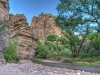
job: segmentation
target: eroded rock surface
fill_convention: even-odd
[[[56,17],[51,14],[47,14],[41,13],[38,17],[34,16],[32,20],[32,22],[30,26],[30,27],[32,30],[34,35],[38,37],[39,40],[43,43],[44,43],[48,35],[53,34],[54,34],[59,37],[61,36],[61,29],[58,27],[57,27],[55,23],[55,19]]]
[[[9,14],[8,16],[9,8],[9,0],[0,0],[0,20],[5,20],[3,19],[8,20],[9,20]]]
[[[33,41],[33,37],[32,32],[29,26],[28,25],[26,17],[22,14],[16,14],[18,15],[13,16],[15,15],[11,15],[9,16],[10,20],[10,25],[11,23],[10,28],[10,35],[11,33],[10,38],[11,40],[16,38],[17,36],[18,40],[17,50],[20,57],[20,59],[24,59],[31,60],[33,57],[35,53],[36,45],[37,47],[37,41],[36,43],[37,39],[35,37]]]
[[[9,34],[8,33],[9,31],[8,31],[8,23],[3,22],[4,20],[9,20],[8,12],[9,12],[9,3],[8,0],[0,0],[0,65],[5,64],[6,63],[6,61],[5,62],[4,55],[3,55],[3,49],[7,44],[9,39]],[[5,28],[3,29],[2,27],[3,27],[3,25],[6,25],[4,26]],[[1,25],[2,25],[2,26]]]

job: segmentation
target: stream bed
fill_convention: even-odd
[[[40,64],[53,67],[65,68],[70,69],[83,71],[88,72],[96,73],[100,73],[100,67],[94,67],[82,66],[78,66],[70,64],[58,62],[51,62],[47,61],[37,60],[36,59],[32,61],[35,63]]]

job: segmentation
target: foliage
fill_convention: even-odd
[[[43,44],[39,41],[38,40],[38,45],[36,50],[36,54],[35,57],[38,58],[48,58],[49,52],[48,48]]]
[[[70,50],[66,48],[64,49],[62,49],[62,50],[58,52],[59,56],[66,56],[66,57],[71,55],[72,54],[71,50]]]
[[[69,63],[79,66],[100,66],[100,58],[96,58],[92,57],[94,58],[90,58],[78,59],[80,58],[74,59],[66,59],[61,62],[67,63]]]
[[[80,58],[84,58],[91,57],[96,57],[100,55],[100,51],[96,51],[94,52],[93,50],[92,52],[84,53],[80,54]]]
[[[61,22],[66,22],[67,19],[68,22],[66,23],[71,24],[69,25],[73,27],[73,23],[75,27],[76,24],[77,26],[77,21],[79,23],[83,22],[81,23],[89,23],[90,22],[94,24],[94,23],[98,25],[99,27],[100,25],[99,21],[100,17],[100,12],[99,14],[100,10],[100,7],[99,9],[100,3],[100,2],[97,2],[97,0],[60,0],[60,2],[57,7],[57,9],[59,13],[59,17],[63,17],[62,18],[63,21]]]
[[[96,51],[100,50],[100,33],[95,33],[90,37],[92,37],[92,41],[91,42]]]
[[[57,38],[57,42],[60,42],[62,45],[69,44],[69,42],[66,38],[62,37],[58,37],[60,38]]]
[[[7,62],[17,62],[19,60],[19,56],[18,56],[16,48],[16,44],[14,43],[9,43],[9,45],[8,46],[4,48],[4,56]]]
[[[98,14],[100,11],[100,9],[99,9],[97,4],[95,0],[84,0],[86,1],[82,0],[60,0],[60,2],[57,7],[58,15],[56,19],[55,20],[58,26],[62,28],[64,31],[63,33],[65,37],[69,40],[70,48],[71,49],[73,54],[76,55],[77,55],[83,52],[84,54],[84,52],[89,50],[89,46],[87,46],[86,50],[83,49],[83,45],[85,46],[84,44],[88,38],[87,38],[90,33],[95,31],[96,30],[99,31],[97,30],[99,29],[94,27],[92,28],[91,26],[91,24],[95,24],[96,27],[96,25],[100,26],[99,21],[100,17],[99,19],[100,15],[99,17],[100,14]],[[93,29],[94,28],[96,29],[95,30]],[[79,37],[81,36],[82,38]]]
[[[47,41],[52,41],[52,42],[56,41],[56,37],[57,38],[55,35],[51,34],[47,37]]]
[[[58,45],[55,43],[51,41],[46,41],[45,44],[48,48],[49,50],[54,51],[58,51],[59,49]]]
[[[60,38],[56,37],[56,40],[54,42],[50,40],[51,41],[45,41],[45,43],[43,44],[40,42],[38,42],[38,44],[35,56],[37,58],[41,58],[55,60],[60,60],[62,56],[63,57],[69,56],[73,53],[68,49],[66,47],[67,42],[68,44],[68,40],[67,39],[62,37]],[[50,36],[51,36],[51,35],[50,34]],[[54,36],[54,35],[53,34],[53,36]],[[60,43],[59,44],[59,42],[60,42]]]

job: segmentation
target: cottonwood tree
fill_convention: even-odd
[[[94,29],[99,32],[100,22],[100,2],[97,1],[99,0],[60,0],[60,2],[57,7],[58,15],[56,19],[57,26],[58,24],[63,30],[64,28],[64,33],[66,37],[67,38],[69,39],[72,52],[75,54],[79,54],[83,51],[81,51],[83,46],[83,42],[84,43],[86,39],[88,34],[89,34],[91,30],[90,29],[92,25]],[[74,33],[82,35],[79,37],[78,35],[74,35],[76,34]],[[82,37],[81,39],[79,38]]]

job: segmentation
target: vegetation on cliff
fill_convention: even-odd
[[[8,44],[9,45],[5,47],[3,52],[4,54],[4,56],[7,62],[18,62],[19,58],[20,58],[18,54],[16,46],[17,46],[18,42],[18,38],[15,39],[11,42]]]

